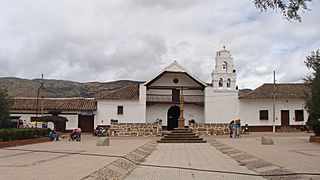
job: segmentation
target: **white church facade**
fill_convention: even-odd
[[[251,129],[255,131],[271,131],[273,124],[279,128],[283,126],[288,126],[297,127],[306,123],[308,115],[304,107],[304,99],[307,88],[304,84],[286,83],[288,84],[276,84],[275,88],[272,84],[265,84],[252,91],[245,93],[239,92],[236,83],[236,71],[230,51],[224,49],[216,53],[214,70],[211,75],[213,80],[209,83],[204,82],[195,76],[175,61],[144,83],[136,86],[127,86],[120,89],[95,98],[93,104],[92,99],[82,98],[78,102],[82,105],[89,103],[89,106],[81,106],[73,104],[78,108],[69,108],[70,112],[64,108],[60,108],[65,117],[72,116],[72,121],[67,122],[65,126],[66,130],[70,130],[79,126],[87,128],[87,131],[98,125],[110,125],[113,120],[119,123],[152,123],[162,121],[161,125],[163,129],[172,130],[178,126],[178,118],[180,114],[180,98],[183,98],[183,106],[185,122],[185,126],[189,126],[189,122],[193,122],[199,124],[226,124],[235,119],[241,119],[242,125],[248,124]],[[25,116],[29,122],[34,114],[35,108],[20,109],[17,104],[12,112],[12,116],[16,116],[20,113],[22,120]],[[273,93],[276,92],[275,111],[275,122],[273,122]],[[54,108],[59,109],[59,102]],[[44,113],[49,113],[48,107]],[[85,125],[85,121],[90,124]]]
[[[304,107],[304,99],[307,88],[304,84],[286,83],[288,84],[276,84],[275,117],[275,122],[273,122],[273,85],[265,84],[254,90],[243,95],[239,95],[239,91],[236,84],[236,70],[234,66],[233,59],[229,51],[224,49],[216,53],[214,70],[212,74],[212,83],[206,83],[197,78],[175,61],[146,82],[136,87],[136,93],[135,98],[125,97],[117,99],[108,97],[97,100],[97,124],[105,123],[109,124],[111,119],[114,119],[121,123],[151,123],[162,119],[162,126],[166,129],[171,130],[177,126],[177,122],[180,112],[179,102],[181,93],[183,93],[184,109],[185,126],[189,126],[189,121],[202,124],[221,123],[225,124],[236,119],[241,119],[242,125],[247,124],[254,130],[259,131],[272,131],[273,124],[279,128],[282,126],[290,126],[297,127],[305,124],[308,116],[307,112]],[[133,92],[134,86],[128,92],[128,87],[119,90],[119,95],[127,95]],[[122,91],[127,91],[127,93],[121,92]]]

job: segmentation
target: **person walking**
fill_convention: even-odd
[[[240,136],[241,128],[241,124],[240,119],[237,119],[235,122],[235,129],[236,129],[235,133],[235,137],[239,138]]]
[[[234,120],[232,120],[229,124],[229,128],[230,138],[232,138],[234,131],[233,133],[234,127]]]

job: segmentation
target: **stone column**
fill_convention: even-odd
[[[180,93],[180,115],[178,119],[178,127],[179,129],[184,128],[185,128],[184,124],[185,120],[183,113],[184,109],[184,101],[183,92],[183,88],[181,88]]]

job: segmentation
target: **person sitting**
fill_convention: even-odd
[[[49,129],[49,131],[48,136],[52,138],[53,141],[59,141],[60,139],[60,133],[54,130]]]
[[[75,141],[73,140],[80,141],[81,141],[81,129],[79,128],[75,128],[70,135],[69,141],[70,140]]]
[[[60,133],[54,129],[52,132],[53,141],[60,141]]]
[[[51,137],[53,141],[53,132],[49,127],[48,137]]]

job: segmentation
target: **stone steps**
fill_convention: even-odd
[[[160,143],[206,143],[206,141],[201,140],[203,139],[191,140],[180,140],[182,139],[168,140],[169,139],[163,140],[163,139],[157,142]]]
[[[170,133],[166,135],[160,140],[159,139],[158,143],[207,143],[203,139],[198,136],[194,135],[196,134],[192,132],[192,130],[185,128],[177,128],[173,130],[172,129],[171,133]]]

